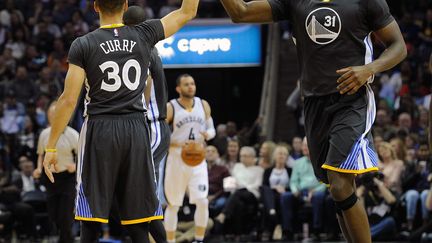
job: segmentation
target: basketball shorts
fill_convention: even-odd
[[[192,205],[195,203],[197,199],[205,199],[208,195],[208,177],[207,162],[203,161],[200,165],[193,167],[186,165],[181,158],[181,148],[175,147],[171,147],[169,151],[165,169],[164,188],[166,199],[169,205],[176,206],[183,206],[183,201],[186,191],[188,191],[189,201]]]
[[[157,121],[149,122],[151,139],[151,147],[153,158],[156,177],[157,185],[157,195],[159,200],[162,205],[166,204],[166,201],[163,188],[163,179],[167,156],[170,144],[170,140],[171,132],[169,125],[163,120],[159,120]]]
[[[355,95],[341,95],[337,93],[324,96],[314,97],[306,97],[304,102],[305,120],[305,127],[310,156],[316,177],[321,181],[328,184],[327,170],[343,173],[360,174],[373,171],[377,171],[378,157],[374,148],[371,132],[371,128],[375,118],[376,111],[374,95],[371,87],[368,85],[359,90]]]
[[[119,215],[123,225],[143,223],[163,218],[163,213],[156,196],[155,189],[156,189],[147,122],[144,114],[138,113],[123,115],[104,115],[92,116],[86,120],[81,131],[80,138],[79,155],[77,173],[77,193],[75,211],[75,216],[77,220],[107,223],[112,205],[114,200],[118,203]]]
[[[170,144],[170,139],[171,133],[169,125],[164,121],[157,121],[149,122],[151,142],[150,143],[154,162],[154,166],[156,170],[156,178],[158,181],[160,171],[158,170],[160,163],[164,161],[168,152]]]

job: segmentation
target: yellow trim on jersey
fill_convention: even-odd
[[[141,218],[143,219],[127,220],[121,220],[121,224],[123,225],[127,225],[143,223],[148,222],[155,220],[162,220],[163,218],[163,216],[151,216],[153,217]]]
[[[325,164],[320,168],[342,173],[357,174],[361,174],[374,171],[378,171],[379,169],[378,167],[374,167],[366,169],[358,170],[349,170],[333,167]]]
[[[83,217],[75,216],[75,220],[84,221],[98,222],[103,223],[108,223],[108,219],[96,218],[87,218]]]
[[[117,24],[113,24],[100,26],[100,28],[105,29],[113,28],[117,28],[125,26],[123,23],[119,23]]]
[[[322,2],[330,2],[332,0],[322,0]]]

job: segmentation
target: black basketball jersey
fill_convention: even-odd
[[[304,96],[320,96],[337,92],[337,80],[340,76],[335,72],[339,69],[351,66],[363,65],[372,62],[373,50],[370,36],[371,32],[381,29],[391,23],[394,19],[390,13],[386,0],[268,0],[272,8],[273,17],[274,21],[289,20],[293,27],[293,34],[295,38],[301,71],[301,78],[302,92]]]
[[[162,60],[161,59],[156,48],[154,48],[151,54],[150,65],[149,69],[153,80],[153,84],[151,90],[151,94],[150,101],[148,105],[148,118],[150,121],[165,120],[167,115],[168,90],[165,74],[163,68]]]
[[[85,71],[87,76],[85,87],[87,92],[85,104],[86,106],[86,115],[111,114],[121,114],[137,112],[145,112],[144,96],[145,82],[147,78],[150,59],[151,51],[156,43],[164,38],[164,32],[162,24],[159,20],[150,20],[135,26],[114,25],[110,26],[102,27],[86,35],[76,39],[72,44],[69,53],[68,61],[72,64],[82,67]]]

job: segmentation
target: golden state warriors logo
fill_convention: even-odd
[[[330,43],[337,39],[339,35],[341,30],[341,26],[342,26],[340,17],[337,12],[330,8],[326,7],[322,7],[315,10],[310,13],[306,19],[305,27],[308,34],[311,40],[316,43],[321,45],[325,45]]]

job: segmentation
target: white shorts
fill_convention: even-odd
[[[189,200],[190,204],[195,204],[197,199],[205,199],[208,195],[208,175],[207,162],[203,161],[200,165],[193,167],[186,165],[181,158],[181,148],[175,148],[171,147],[169,150],[165,171],[164,179],[164,188],[166,199],[169,205],[174,206],[182,206],[186,191],[188,190]]]

